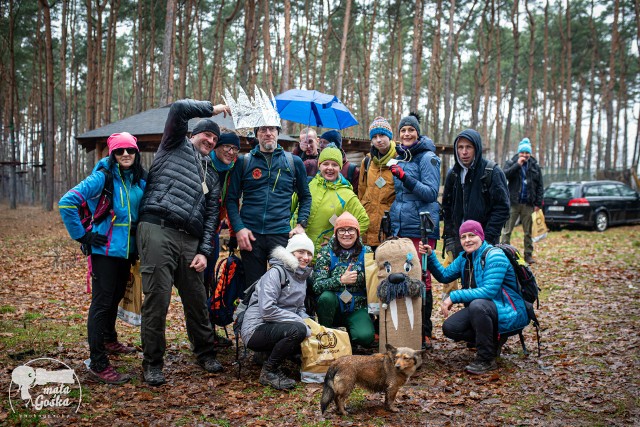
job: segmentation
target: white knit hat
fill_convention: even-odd
[[[298,250],[305,250],[309,252],[313,255],[314,253],[314,245],[311,239],[305,234],[294,234],[289,240],[286,249],[287,251],[292,253]]]

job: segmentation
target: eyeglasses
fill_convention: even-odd
[[[222,150],[228,153],[232,153],[234,154],[239,152],[239,148],[229,145],[223,145],[222,147],[221,145]]]
[[[277,132],[278,128],[274,126],[264,126],[258,128],[258,132],[266,133],[267,131],[273,133]]]
[[[115,155],[122,156],[125,152],[130,155],[134,155],[138,153],[138,150],[134,148],[128,147],[130,148],[118,148],[113,150],[113,152]]]
[[[342,228],[337,230],[337,234],[341,236],[348,235],[346,234],[353,235],[357,234],[357,229],[353,228],[348,228],[344,229]]]

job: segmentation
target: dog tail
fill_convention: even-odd
[[[330,366],[325,377],[322,395],[321,400],[321,412],[323,415],[327,408],[335,396],[334,384],[333,383],[337,370],[336,366]]]

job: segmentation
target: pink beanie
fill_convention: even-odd
[[[466,220],[460,227],[459,231],[459,235],[470,232],[480,237],[483,242],[485,238],[484,232],[482,226],[479,222],[472,220]]]
[[[108,146],[109,150],[110,155],[114,149],[123,148],[134,148],[138,151],[137,141],[136,137],[127,132],[123,132],[121,133],[115,133],[110,136],[107,141]]]
[[[351,227],[356,229],[359,236],[360,232],[360,226],[357,219],[353,215],[347,211],[345,211],[336,219],[334,227],[334,234],[340,228],[347,228]]]

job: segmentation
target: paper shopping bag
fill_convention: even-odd
[[[532,212],[532,224],[531,237],[534,242],[538,242],[542,240],[547,237],[548,230],[546,225],[544,216],[543,212],[540,208],[539,210]]]
[[[139,261],[131,267],[130,276],[126,286],[125,294],[119,305],[117,314],[120,319],[134,326],[140,326],[141,324],[142,287],[140,268],[140,263]]]
[[[351,345],[347,332],[322,326],[311,319],[308,318],[303,321],[311,328],[311,335],[304,340],[301,344],[302,359],[301,374],[301,381],[307,383],[322,383],[329,366],[334,361],[343,356],[352,354]]]
[[[378,272],[379,270],[376,262],[374,258],[374,253],[365,253],[365,274],[367,295],[368,313],[376,315],[379,314],[380,308],[380,301],[377,292],[379,281]]]

